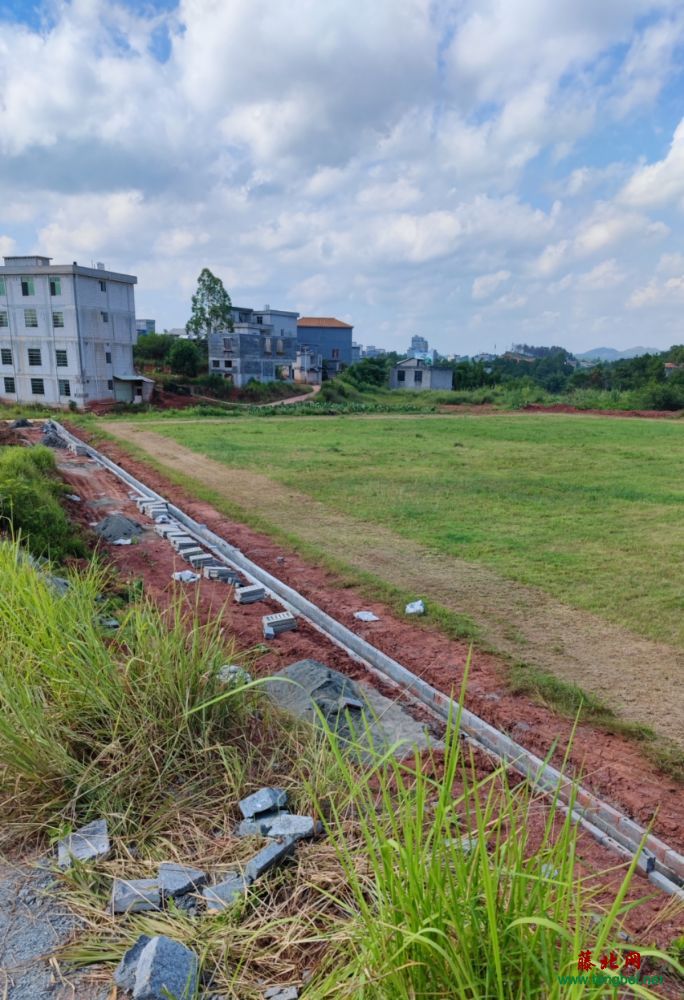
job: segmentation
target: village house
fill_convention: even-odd
[[[450,367],[432,365],[419,358],[408,358],[398,363],[391,369],[390,378],[390,388],[394,389],[421,390],[452,390],[453,373]]]
[[[292,380],[297,350],[297,312],[277,310],[266,304],[262,310],[240,307],[232,307],[233,330],[219,331],[208,336],[209,372],[220,375],[237,387],[243,387],[252,379],[262,382],[269,382],[279,379]]]
[[[77,264],[53,265],[49,256],[6,256],[0,271],[0,401],[8,403],[37,404],[56,407],[76,406],[82,408],[94,402],[120,402],[139,403],[151,398],[154,382],[136,373],[133,362],[133,345],[136,339],[134,288],[137,277],[106,270],[103,264],[88,268]]]

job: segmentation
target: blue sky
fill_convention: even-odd
[[[417,332],[444,353],[472,353],[521,342],[564,345],[577,352],[596,346],[666,346],[684,341],[684,79],[684,5],[678,0],[373,0],[207,0],[106,2],[101,0],[0,1],[0,253],[44,252],[59,261],[95,261],[138,275],[137,312],[167,327],[184,325],[197,276],[205,265],[221,276],[234,301],[259,307],[267,302],[306,314],[335,315],[354,324],[356,340],[402,349]]]

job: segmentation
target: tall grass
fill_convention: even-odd
[[[107,636],[98,622],[104,607],[99,599],[107,587],[106,574],[94,565],[84,574],[71,575],[69,591],[62,597],[22,554],[18,544],[0,544],[0,650],[0,792],[5,812],[4,834],[41,829],[105,814],[122,831],[136,829],[152,818],[170,796],[183,796],[186,784],[219,780],[225,783],[226,743],[239,731],[246,700],[221,701],[194,715],[187,712],[220,690],[216,671],[231,658],[232,643],[223,635],[219,619],[206,627],[189,624],[187,611],[178,600],[165,613],[145,599],[128,607],[121,616],[121,628]]]
[[[464,1000],[606,996],[618,994],[603,986],[567,986],[558,977],[576,974],[580,951],[592,950],[598,969],[600,953],[628,949],[619,937],[623,917],[636,901],[627,899],[636,862],[625,871],[616,893],[599,888],[601,880],[578,874],[578,830],[554,800],[548,805],[538,800],[526,782],[510,785],[504,765],[483,778],[459,738],[459,718],[450,721],[443,758],[426,762],[418,756],[410,764],[387,752],[363,773],[350,766],[335,738],[329,733],[331,750],[339,761],[345,794],[332,799],[327,830],[346,876],[348,897],[337,900],[348,916],[327,959],[327,969],[306,995],[313,1000],[343,997],[358,1000],[396,1000],[400,998],[460,998]],[[642,947],[641,956],[677,968],[669,956]],[[643,986],[633,986],[633,995],[658,996]]]
[[[56,475],[54,454],[49,448],[37,446],[33,448],[8,447],[0,448],[0,532],[9,532],[19,536],[34,555],[49,555],[57,561],[69,555],[85,555],[85,546],[58,501],[67,490]]]

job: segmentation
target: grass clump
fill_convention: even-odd
[[[57,477],[53,453],[43,445],[30,448],[8,447],[0,449],[0,530],[20,536],[32,554],[38,556],[49,555],[56,563],[68,556],[81,556],[85,554],[83,541],[67,517],[58,500],[67,490]]]
[[[105,634],[98,621],[105,607],[100,601],[109,581],[95,564],[84,574],[70,574],[68,592],[61,597],[44,574],[23,558],[16,542],[0,545],[0,649],[0,797],[5,809],[4,838],[47,829],[55,832],[72,823],[106,814],[116,831],[152,830],[171,800],[198,795],[211,781],[240,783],[239,755],[228,745],[241,726],[249,699],[221,701],[191,715],[190,710],[221,690],[216,671],[232,657],[233,645],[224,635],[219,623],[189,627],[187,609],[178,601],[164,612],[145,599],[131,605],[122,613],[118,631]]]

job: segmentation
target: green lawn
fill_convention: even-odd
[[[684,424],[668,421],[507,413],[490,415],[299,418],[248,418],[215,422],[145,422],[151,429],[228,465],[254,469],[363,521],[376,523],[442,552],[490,566],[506,577],[541,587],[566,602],[590,610],[651,637],[684,646],[683,590],[684,542]]]

